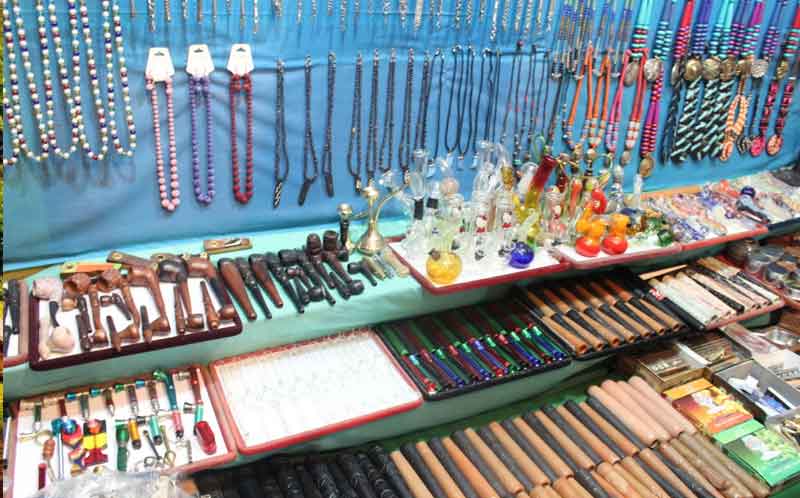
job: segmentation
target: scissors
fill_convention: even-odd
[[[160,454],[150,433],[148,430],[144,430],[143,433],[154,455],[146,457],[141,461],[137,463],[137,467],[140,466],[147,470],[159,470],[174,467],[176,456],[175,452],[171,448],[167,437],[164,438],[164,442],[166,450],[163,456]],[[161,430],[164,434],[164,429],[162,425]]]

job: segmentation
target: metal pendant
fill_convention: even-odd
[[[624,76],[624,86],[632,86],[636,81],[638,77],[640,61],[636,60],[628,64]]]
[[[720,69],[720,80],[727,81],[733,78],[736,74],[737,69],[737,65],[736,60],[730,57],[721,62]]]
[[[703,61],[702,76],[707,81],[715,80],[719,78],[720,72],[720,63],[718,59],[714,58],[709,58]]]
[[[765,144],[765,140],[763,136],[759,135],[752,139],[751,147],[750,148],[750,152],[751,156],[756,157],[763,153]]]
[[[684,79],[689,82],[697,80],[701,76],[703,69],[703,64],[697,59],[692,59],[687,63],[684,74]]]
[[[672,66],[670,78],[671,85],[674,87],[676,86],[682,77],[684,69],[683,61],[680,61]]]
[[[743,133],[744,134],[740,135],[736,142],[737,149],[740,154],[744,154],[749,151],[752,145],[752,138]]]
[[[788,73],[790,67],[788,59],[783,58],[778,64],[776,71],[776,78],[779,80],[783,79]]]
[[[648,177],[653,173],[655,162],[650,154],[648,154],[640,161],[638,173],[644,178]]]
[[[777,154],[781,150],[783,143],[783,139],[782,135],[775,135],[770,138],[767,144],[766,150],[768,155],[773,156]]]
[[[646,61],[644,68],[644,74],[647,81],[651,83],[655,82],[663,73],[663,61],[658,58],[651,58]]]
[[[754,78],[760,78],[764,77],[769,67],[768,61],[764,59],[755,59],[751,65],[751,76]]]

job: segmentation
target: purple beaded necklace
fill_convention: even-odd
[[[194,193],[198,202],[204,205],[210,204],[215,196],[215,178],[213,160],[212,123],[211,103],[209,87],[210,80],[207,76],[198,77],[189,76],[189,89],[191,124],[192,169]],[[205,100],[206,132],[206,176],[207,188],[206,193],[202,192],[200,169],[200,154],[197,127],[197,109],[200,104],[200,100]]]

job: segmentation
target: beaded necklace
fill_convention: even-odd
[[[202,204],[207,205],[211,203],[215,195],[215,179],[213,159],[213,148],[212,135],[213,128],[209,82],[209,76],[189,76],[189,87],[190,116],[191,130],[192,160],[193,187],[196,200]],[[206,171],[207,191],[203,194],[200,175],[200,160],[199,141],[197,127],[197,110],[200,100],[204,101],[206,122]]]
[[[400,140],[398,146],[398,164],[405,179],[406,173],[410,168],[412,154],[411,123],[412,115],[413,111],[412,106],[413,82],[414,58],[414,50],[409,48],[406,71],[406,83],[404,91],[404,101]]]
[[[645,77],[652,85],[648,110],[642,134],[640,149],[640,162],[638,170],[639,174],[646,179],[653,171],[655,162],[652,155],[656,148],[657,135],[659,122],[664,73],[664,61],[667,56],[673,37],[672,16],[676,0],[665,1],[657,29],[653,48],[652,57],[648,59],[645,68]]]
[[[455,134],[451,141],[450,127],[454,97],[456,101],[456,107],[458,107],[460,99],[461,89],[465,75],[466,62],[466,56],[462,54],[462,47],[459,45],[452,48],[453,58],[453,62],[451,72],[451,78],[447,109],[445,117],[444,144],[448,157],[452,156],[457,147],[460,140],[460,130],[458,117],[456,117]],[[462,61],[460,65],[461,69],[459,74],[459,59],[460,53]],[[514,70],[512,65],[512,76]]]
[[[379,67],[380,61],[378,51],[375,49],[373,58],[369,105],[367,123],[367,141],[365,153],[365,165],[366,179],[368,184],[372,184],[377,164],[378,143],[377,134],[377,116],[379,85]]]
[[[332,198],[334,194],[332,150],[333,133],[332,135],[335,91],[336,67],[336,57],[334,52],[329,52],[328,56],[327,79],[327,92],[326,113],[325,136],[321,161],[321,170],[324,178],[326,194]]]
[[[534,99],[531,90],[534,83],[536,49],[535,45],[532,44],[528,59],[528,68],[522,106],[521,127],[518,131],[515,122],[514,155],[515,161],[522,162],[522,144],[525,133],[525,129],[527,124],[527,138],[529,146],[532,138],[534,120],[533,103]],[[528,115],[530,107],[530,120],[528,123]],[[531,155],[528,149],[526,156]]]
[[[643,0],[635,22],[631,43],[631,60],[628,66],[627,71],[624,75],[626,86],[631,86],[634,82],[638,82],[639,67],[642,63],[641,59],[644,52],[647,48],[647,44],[649,33],[649,26],[653,5],[653,0]]]
[[[613,45],[613,63],[614,67],[612,71],[612,77],[616,78],[626,73],[620,68],[620,56],[624,54],[624,45],[631,36],[632,30],[633,4],[633,0],[625,0],[622,11],[620,15],[620,21],[619,26],[615,33],[615,45]]]
[[[611,90],[611,59],[607,51],[604,55],[600,65],[599,74],[593,100],[593,108],[589,122],[588,139],[588,147],[585,157],[587,164],[592,164],[598,155],[598,148],[602,141],[607,125],[609,111],[608,106]]]
[[[580,157],[582,144],[586,134],[583,132],[580,140],[577,144],[572,139],[574,123],[580,98],[580,92],[584,81],[586,81],[586,111],[584,120],[587,125],[590,120],[593,104],[593,82],[592,78],[594,54],[593,53],[593,46],[590,44],[586,51],[580,75],[577,78],[577,82],[569,114],[562,121],[562,138],[564,142],[571,151],[575,151],[576,155]]]
[[[275,183],[273,193],[273,209],[277,209],[281,201],[284,185],[290,171],[289,157],[287,151],[287,137],[285,125],[285,111],[284,78],[285,69],[283,60],[278,59],[276,63],[276,90],[275,113],[275,145],[274,168],[274,179]]]
[[[431,87],[431,82],[432,60],[427,50],[424,55],[420,87],[420,91],[415,128],[413,150],[425,149],[427,140],[427,119],[429,99]]]
[[[509,118],[512,112],[515,108],[516,103],[512,101],[515,93],[514,89],[516,85],[518,95],[519,82],[521,78],[521,70],[522,62],[519,60],[522,55],[522,44],[518,42],[512,58],[512,63],[508,85],[507,97],[500,139],[500,143],[505,146],[508,128]]]
[[[350,133],[346,158],[349,172],[354,182],[355,193],[360,194],[362,188],[361,179],[361,119],[362,115],[361,104],[361,93],[362,79],[363,59],[360,53],[357,56],[354,73],[353,98]],[[355,166],[353,162],[354,146],[355,148]]]
[[[699,100],[701,89],[701,83],[704,72],[711,74],[713,70],[710,65],[715,59],[707,59],[704,66],[702,59],[705,50],[712,4],[712,0],[701,0],[699,11],[693,30],[691,42],[691,59],[686,63],[684,77],[687,86],[686,97],[676,131],[675,140],[671,158],[675,163],[681,163],[688,159],[693,137],[693,130],[699,114]]]
[[[740,36],[741,53],[743,57],[740,62],[738,71],[740,78],[738,89],[734,98],[730,105],[726,122],[725,135],[719,160],[727,161],[733,153],[736,142],[743,133],[748,114],[750,101],[749,97],[744,93],[747,80],[750,74],[755,51],[755,46],[760,30],[764,6],[762,0],[756,0],[747,29],[743,37]]]
[[[800,49],[800,4],[796,9],[792,27],[787,35],[784,51],[784,59],[787,63],[784,67],[788,73],[788,61],[793,57],[795,58],[794,63],[795,67],[791,75],[787,80],[784,86],[783,93],[780,106],[774,127],[774,134],[767,142],[766,149],[768,155],[773,156],[777,154],[781,149],[783,144],[783,132],[788,114],[792,101],[798,77],[798,70],[800,70],[800,58],[796,57]],[[776,71],[776,78],[781,79],[780,70],[780,66]]]
[[[673,47],[673,65],[671,75],[672,93],[669,104],[667,118],[665,125],[660,151],[660,160],[664,165],[668,162],[672,153],[674,144],[678,118],[680,111],[681,96],[684,85],[685,59],[689,49],[693,14],[695,4],[694,0],[688,0],[685,5]],[[721,28],[718,22],[712,35],[712,47],[716,37],[720,36]],[[710,87],[706,85],[706,92],[710,92]],[[709,85],[717,80],[711,79]]]
[[[646,47],[639,53],[638,65],[638,75],[633,107],[629,121],[624,146],[624,150],[620,159],[620,164],[623,166],[627,165],[632,159],[632,151],[636,144],[641,126],[641,117],[646,86],[646,79],[644,73],[644,66],[647,60],[648,50]],[[630,63],[628,69],[630,68]]]
[[[769,86],[759,125],[758,135],[753,138],[750,152],[753,157],[757,157],[765,150],[767,143],[767,133],[770,123],[772,109],[777,99],[781,81],[788,73],[790,58],[796,53],[800,37],[800,8],[796,8],[794,20],[791,29],[787,34],[780,58],[775,67]],[[779,31],[777,23],[773,26],[771,21],[764,43],[764,54],[769,57],[777,52]],[[779,4],[775,9],[779,12],[782,8],[783,4]]]
[[[313,139],[313,132],[311,110],[312,86],[312,78],[313,66],[310,56],[306,56],[304,64],[304,107],[305,123],[303,153],[303,183],[301,187],[298,199],[298,205],[302,206],[306,200],[309,190],[318,177],[319,169],[317,154]],[[310,158],[311,169],[309,172],[309,159]]]
[[[112,145],[117,153],[131,158],[136,147],[136,132],[128,82],[128,75],[124,53],[124,40],[122,36],[120,9],[116,1],[104,0],[101,3],[102,9],[104,48],[105,52],[107,75],[106,73],[107,85],[108,116]],[[116,94],[114,72],[114,56],[115,52],[122,95],[124,118],[128,136],[128,149],[124,148],[120,139],[116,119]],[[113,46],[112,43],[112,26],[113,28]]]
[[[383,130],[380,148],[378,155],[378,169],[382,172],[386,172],[392,169],[393,157],[394,117],[394,100],[395,84],[396,62],[396,52],[392,48],[388,64],[386,90],[386,99],[384,115]],[[388,151],[388,158],[384,164],[384,156]]]
[[[162,208],[170,212],[174,211],[180,205],[180,191],[176,145],[173,95],[172,70],[158,75],[146,74],[146,90],[150,91],[150,96],[153,124],[153,133],[155,148],[157,178]],[[161,138],[161,125],[157,87],[157,83],[163,83],[166,96],[168,135],[168,151],[170,175],[170,180],[168,184],[165,177],[165,168]],[[166,49],[152,49],[151,57],[164,58],[168,61],[169,55]]]
[[[231,119],[231,155],[234,198],[240,203],[245,204],[252,198],[254,190],[253,176],[254,168],[253,145],[253,114],[252,81],[251,77],[248,73],[243,75],[232,74],[229,85],[229,104]],[[236,120],[237,96],[244,92],[246,111],[246,119],[245,182],[245,191],[241,192],[239,165],[238,142]]]
[[[622,77],[618,82],[616,91],[605,135],[605,145],[610,162],[613,162],[616,154],[619,134],[619,124],[621,116],[623,95],[624,93],[624,82]],[[631,55],[630,50],[626,50],[622,57],[620,74],[625,74],[628,66]]]

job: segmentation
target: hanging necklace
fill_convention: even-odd
[[[756,0],[745,35],[740,41],[742,58],[739,62],[738,74],[740,79],[736,94],[729,108],[720,160],[727,161],[734,151],[736,142],[743,133],[749,111],[750,99],[745,93],[747,80],[751,73],[751,67],[755,52],[755,45],[758,37],[763,16],[764,5],[762,0]]]
[[[523,156],[524,163],[530,161],[532,148],[533,136],[535,132],[536,118],[538,111],[537,103],[538,91],[541,87],[537,85],[536,76],[537,62],[537,48],[535,44],[531,48],[531,53],[529,57],[529,76],[525,93],[524,102],[523,123],[526,121],[529,112],[530,116],[527,125],[526,142],[523,148],[525,152]]]
[[[800,8],[796,8],[794,18],[791,29],[787,34],[780,58],[775,67],[769,86],[761,116],[758,134],[753,139],[750,152],[753,157],[759,156],[764,150],[767,144],[767,133],[771,118],[771,113],[778,95],[781,80],[788,74],[789,70],[790,59],[797,49],[800,38]],[[779,29],[776,23],[773,28],[772,22],[764,41],[764,54],[770,57],[777,52],[778,46]],[[775,8],[778,12],[781,8],[781,4]]]
[[[649,50],[645,47],[639,54],[638,65],[638,75],[633,107],[628,125],[624,146],[624,150],[620,159],[620,165],[625,166],[632,160],[632,151],[637,141],[641,125],[641,118],[644,96],[646,85],[646,79],[644,75],[644,66],[646,62]]]
[[[440,61],[439,67],[437,91],[436,116],[435,146],[433,156],[434,160],[437,156],[438,158],[440,141],[441,121],[442,93],[443,89],[443,80],[444,68],[446,64],[445,55],[441,49],[437,49],[434,58],[434,67],[437,55]]]
[[[463,83],[464,72],[462,71],[461,78],[458,78],[459,72],[459,57],[462,51],[461,45],[458,45],[452,48],[453,60],[447,110],[445,118],[444,142],[445,150],[449,159],[455,150],[458,142],[459,136],[457,127],[458,121],[454,127],[456,133],[452,140],[450,132],[451,126],[451,119],[454,99],[455,97],[457,107],[460,93],[459,83]],[[463,55],[461,66],[462,68],[467,64]]]
[[[195,198],[202,204],[207,205],[211,203],[215,195],[215,180],[213,160],[214,158],[212,136],[213,127],[208,76],[192,76],[189,79],[190,120],[191,128],[192,162],[193,183]],[[199,141],[197,127],[197,107],[202,104],[198,102],[202,100],[205,106],[206,128],[206,174],[207,188],[206,193],[202,192],[200,173],[200,160]]]
[[[380,149],[378,156],[378,169],[382,172],[386,172],[392,169],[393,157],[394,117],[394,101],[395,83],[396,61],[396,51],[392,49],[389,57],[386,90],[386,101],[384,115],[383,130]],[[385,163],[384,162],[384,154],[389,154]]]
[[[412,101],[413,85],[414,53],[414,49],[409,49],[407,62],[406,75],[406,84],[404,92],[404,101],[400,140],[398,146],[398,164],[403,174],[404,179],[410,166],[412,153],[411,134]]]
[[[483,90],[484,86],[485,64],[489,49],[483,49],[481,56],[481,61],[478,82],[478,92],[473,104],[473,110],[471,111],[472,117],[471,125],[473,138],[472,143],[472,152],[477,153],[478,132],[480,113],[482,106]]]
[[[641,60],[641,55],[647,46],[649,31],[649,26],[653,4],[653,0],[643,0],[636,19],[631,40],[631,60],[628,65],[627,72],[624,76],[625,80],[626,86],[631,86],[634,82],[638,82],[639,66],[644,63]]]
[[[180,191],[176,145],[172,77],[174,69],[167,49],[155,48],[150,51],[146,76],[146,89],[150,92],[150,96],[153,124],[153,136],[155,147],[157,178],[162,209],[172,212],[180,205]],[[161,138],[161,125],[157,87],[157,83],[163,83],[166,96],[168,135],[168,151],[170,175],[169,183],[165,177],[165,166]]]
[[[325,137],[321,161],[321,170],[324,178],[326,194],[332,198],[334,194],[333,169],[332,156],[332,142],[333,138],[332,133],[335,90],[336,68],[336,58],[335,53],[331,51],[328,55],[327,80],[326,118],[325,131]]]
[[[507,134],[509,118],[511,113],[515,107],[512,101],[514,94],[515,82],[518,89],[518,84],[521,74],[521,62],[518,60],[521,55],[521,43],[518,42],[512,57],[512,61],[511,70],[509,74],[508,88],[505,109],[500,138],[499,142],[505,146]]]
[[[691,42],[691,58],[686,64],[684,78],[687,83],[687,91],[682,113],[679,119],[671,159],[677,163],[682,163],[688,159],[693,137],[693,130],[699,114],[699,100],[703,76],[704,72],[710,80],[716,71],[713,64],[714,59],[707,59],[704,64],[702,60],[705,49],[712,4],[712,0],[701,0],[698,16],[694,26]]]
[[[284,185],[290,171],[289,157],[287,153],[287,137],[285,125],[284,75],[285,71],[284,62],[278,58],[276,65],[276,90],[275,113],[275,147],[274,170],[274,178],[275,184],[273,192],[273,209],[277,209],[281,201]]]
[[[430,94],[430,83],[431,61],[430,54],[426,51],[424,55],[420,86],[420,92],[417,110],[417,117],[414,130],[414,135],[413,150],[421,149],[425,149],[427,138],[427,117],[428,101]]]
[[[231,117],[231,152],[233,187],[234,197],[239,203],[246,204],[252,197],[254,189],[253,178],[254,163],[253,152],[253,115],[252,82],[250,73],[240,74],[233,73],[229,85],[229,105]],[[243,92],[245,97],[246,120],[245,181],[245,191],[241,192],[239,165],[238,143],[236,122],[237,106],[237,96]]]
[[[676,0],[669,0],[664,3],[656,34],[652,53],[653,57],[649,58],[645,67],[645,76],[648,82],[652,83],[649,106],[642,134],[642,139],[640,149],[640,162],[638,172],[644,178],[649,177],[653,170],[655,163],[651,153],[655,152],[660,114],[660,105],[663,89],[664,61],[669,50],[673,35],[672,26],[672,15]]]
[[[9,157],[3,156],[3,166],[12,166],[18,163],[22,151],[27,149],[20,117],[21,111],[18,77],[16,69],[16,57],[14,50],[13,32],[11,28],[11,22],[6,0],[0,0],[0,7],[2,11],[4,39],[6,43],[6,66],[8,70],[8,79],[9,89],[4,88],[2,97],[4,113],[6,120],[6,126],[11,139],[11,145],[3,148],[11,148],[11,153]]]
[[[304,64],[304,93],[305,123],[303,153],[303,183],[301,187],[298,199],[298,205],[303,206],[311,187],[316,180],[319,174],[319,165],[316,150],[313,139],[313,131],[311,111],[312,85],[312,74],[313,68],[312,61],[310,56],[306,56]],[[309,157],[311,164],[311,170],[309,173]]]
[[[593,107],[593,82],[592,77],[594,56],[593,47],[590,43],[586,50],[581,72],[577,78],[577,83],[570,110],[568,117],[562,120],[562,138],[564,142],[570,150],[575,152],[576,157],[582,156],[582,147],[587,133]],[[573,128],[580,99],[580,93],[584,80],[586,83],[586,109],[584,121],[585,125],[578,143],[573,142]]]
[[[544,152],[545,140],[543,127],[547,120],[547,103],[549,102],[550,84],[548,65],[550,58],[550,54],[547,50],[542,58],[543,66],[540,72],[537,95],[541,90],[544,85],[544,98],[541,99],[537,96],[537,106],[535,125],[534,138],[533,142],[529,147],[530,153],[534,161],[539,162]],[[537,110],[541,109],[541,113]]]
[[[676,128],[680,109],[681,97],[684,84],[685,58],[688,52],[692,26],[692,20],[695,4],[694,0],[688,0],[685,5],[678,30],[675,39],[672,56],[673,63],[670,81],[672,86],[672,91],[660,151],[660,159],[663,165],[668,162],[673,150]],[[716,38],[721,34],[721,28],[718,22],[711,37],[713,47]],[[710,79],[706,86],[706,92],[710,91],[711,85],[715,84],[718,79]]]
[[[610,55],[606,51],[601,62],[600,69],[593,99],[593,109],[589,123],[588,138],[588,147],[585,157],[587,164],[591,165],[598,156],[598,149],[601,143],[606,129],[608,118],[608,102],[610,98],[611,90],[611,60]]]
[[[625,45],[630,38],[632,33],[633,4],[633,0],[625,0],[622,11],[620,15],[620,21],[619,26],[615,34],[615,41],[613,47],[614,51],[612,63],[613,61],[612,77],[617,78],[625,74],[620,65],[620,57],[625,51]]]
[[[796,86],[798,77],[798,70],[800,70],[800,59],[796,59],[793,74],[788,79],[784,87],[783,94],[774,127],[774,134],[767,143],[767,154],[771,156],[778,154],[782,147],[783,143],[783,133]]]
[[[377,163],[378,143],[377,134],[377,116],[379,84],[379,65],[380,61],[378,51],[375,49],[373,57],[368,116],[367,125],[367,141],[365,153],[365,165],[366,179],[369,186],[373,183],[375,171]]]
[[[361,92],[362,81],[363,59],[359,52],[356,61],[354,75],[353,94],[353,98],[350,135],[348,144],[347,159],[348,170],[354,182],[355,193],[360,194],[362,188],[361,179],[361,122],[362,112],[361,107],[362,103]],[[355,165],[353,164],[354,146],[355,148]]]
[[[457,119],[459,123],[458,130],[459,137],[457,146],[459,166],[463,164],[462,162],[468,150],[471,148],[475,132],[473,128],[472,104],[474,81],[474,66],[475,52],[473,47],[469,45],[467,52],[469,57],[466,67],[466,74],[464,82],[459,86],[464,88],[457,109]],[[462,140],[463,124],[465,120],[467,124],[467,130],[466,141]]]
[[[525,59],[520,59],[518,62],[517,73],[514,89],[514,101],[510,109],[513,114],[513,119],[512,136],[513,140],[512,155],[512,164],[517,164],[519,152],[520,132],[519,112],[520,106],[519,99],[520,87],[522,79],[522,67]],[[517,44],[520,53],[520,57],[523,57],[521,53],[523,44],[521,40]],[[509,97],[511,94],[509,91]]]
[[[619,78],[615,95],[605,135],[605,146],[609,156],[610,161],[613,162],[616,155],[619,133],[619,124],[622,112],[622,99],[624,92],[624,83],[623,78]],[[631,54],[630,50],[626,50],[622,57],[620,74],[624,74],[627,69]]]
[[[124,40],[122,36],[121,16],[119,6],[115,0],[104,0],[101,2],[102,8],[104,48],[106,61],[106,68],[108,112],[108,119],[113,147],[118,154],[132,158],[136,145],[136,134],[133,110],[129,91],[128,78],[128,73],[125,61],[124,48]],[[116,97],[114,71],[114,56],[115,52],[121,88],[124,118],[128,136],[128,149],[124,149],[119,136],[116,119]],[[112,28],[113,30],[113,45],[112,42]]]
[[[527,142],[529,146],[532,139],[532,131],[534,119],[533,106],[533,95],[532,91],[534,83],[536,58],[536,47],[532,44],[528,59],[528,67],[522,105],[522,115],[520,121],[520,129],[517,128],[516,113],[515,118],[514,151],[514,161],[519,163],[517,166],[521,165],[523,160],[522,147],[522,143],[526,133],[526,125],[527,127]],[[528,115],[530,107],[530,121],[528,121]],[[526,151],[526,156],[529,156],[529,151]]]

